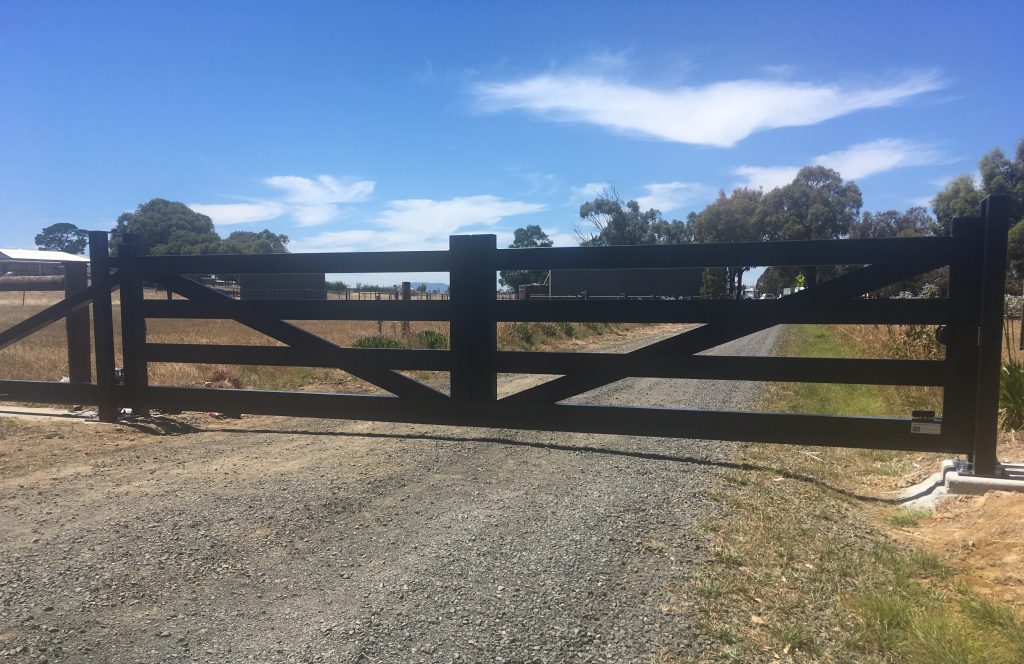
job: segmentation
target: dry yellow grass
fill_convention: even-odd
[[[369,385],[340,370],[311,368],[162,363],[152,363],[149,376],[152,384],[177,385],[200,385],[204,382],[222,380],[225,376],[239,380],[243,386],[269,389],[293,389],[315,385],[320,390],[354,391],[371,389]],[[0,377],[9,379],[58,380],[67,375],[66,339],[63,321],[58,321],[0,352]],[[234,321],[226,320],[152,319],[147,321],[148,341],[165,343],[255,345],[282,345],[275,341]],[[502,323],[498,327],[498,346],[503,349],[524,349],[554,345],[571,338],[581,338],[628,326],[549,324]],[[379,334],[377,321],[291,321],[296,325],[341,346],[352,346],[358,339]],[[0,293],[0,330],[8,328],[61,299],[61,293],[27,293],[24,306],[21,293]],[[408,335],[403,335],[400,322],[386,321],[381,324],[380,333],[410,347],[422,347],[416,335],[426,329],[448,335],[448,323],[412,321]],[[114,323],[116,333],[120,328],[118,296],[114,293]],[[119,334],[115,334],[115,351],[118,367],[122,361]],[[147,298],[163,298],[163,292],[147,292]]]

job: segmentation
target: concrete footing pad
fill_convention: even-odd
[[[900,492],[900,503],[909,507],[930,507],[946,495],[980,495],[990,491],[1001,491],[1024,492],[1024,464],[1016,463],[1000,464],[998,470],[999,477],[994,478],[973,476],[969,462],[951,459],[943,462],[937,472],[921,482]]]

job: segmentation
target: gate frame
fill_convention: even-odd
[[[996,450],[1009,199],[992,195],[982,203],[980,219],[955,221],[952,236],[871,240],[837,240],[582,248],[497,249],[495,235],[451,236],[449,251],[249,255],[137,256],[130,235],[122,239],[117,257],[109,256],[106,232],[90,232],[91,285],[0,335],[0,348],[93,301],[97,382],[69,384],[0,380],[0,392],[9,399],[56,403],[97,403],[103,421],[116,421],[124,405],[143,416],[149,410],[208,410],[545,430],[951,452],[969,455],[976,475],[995,476],[998,468]],[[628,376],[935,385],[944,387],[942,421],[937,434],[914,432],[914,419],[666,409],[566,404],[565,400]],[[641,267],[716,267],[734,265],[867,265],[793,295],[773,301],[506,301],[495,298],[494,277],[499,270],[594,269]],[[920,323],[944,325],[945,360],[878,360],[704,356],[697,353],[780,323]],[[189,274],[312,271],[329,272],[450,272],[450,301],[236,301],[183,276]],[[337,367],[381,387],[395,397],[149,386],[148,363],[173,361]],[[702,326],[626,354],[503,352],[495,348],[498,321],[614,322],[704,322]],[[450,320],[450,351],[341,348],[286,321],[311,320]],[[233,318],[287,346],[211,346],[148,343],[145,318]],[[861,299],[861,295],[945,265],[950,269],[949,298],[926,300]],[[557,374],[561,377],[498,400],[497,372]],[[111,289],[119,286],[125,384],[116,384]],[[397,368],[451,371],[451,396],[397,372]],[[157,282],[188,300],[145,300],[142,280]]]

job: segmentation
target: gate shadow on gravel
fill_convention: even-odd
[[[456,443],[482,443],[515,447],[525,447],[562,452],[597,454],[640,459],[737,470],[770,472],[788,479],[818,486],[835,494],[863,502],[879,504],[897,505],[919,498],[924,494],[901,498],[886,498],[860,494],[830,484],[822,479],[770,466],[728,461],[719,461],[689,456],[684,456],[582,445],[569,445],[493,437],[464,437],[423,434],[394,434],[374,432],[347,432],[304,430],[264,429],[194,428],[190,433],[261,434],[295,435],[404,440],[421,440]]]

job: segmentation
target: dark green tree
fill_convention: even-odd
[[[184,204],[157,198],[141,205],[133,212],[124,213],[117,220],[111,247],[115,250],[126,233],[134,234],[138,239],[139,253],[145,255],[190,255],[218,253],[221,247],[221,240],[215,231],[210,217],[193,211]]]
[[[515,229],[513,242],[508,246],[511,248],[544,248],[553,246],[553,242],[538,225],[529,225],[524,228]],[[513,291],[517,291],[521,285],[536,283],[543,283],[547,277],[547,271],[507,270],[500,271],[499,282],[504,288]]]
[[[43,250],[60,251],[73,254],[82,254],[88,243],[88,237],[87,232],[70,223],[58,222],[42,229],[41,233],[35,235],[35,243],[38,248]]]
[[[754,241],[761,239],[755,221],[764,195],[761,189],[736,188],[729,196],[720,191],[715,201],[689,219],[689,229],[695,242],[731,242]],[[734,266],[726,268],[710,268],[704,271],[702,293],[707,296],[741,298],[743,293],[742,277],[751,266]]]
[[[755,220],[756,229],[763,240],[811,240],[836,239],[848,236],[851,226],[858,218],[862,204],[862,194],[855,182],[844,182],[839,173],[823,166],[809,166],[801,169],[791,183],[767,193],[763,198]],[[812,287],[816,284],[819,276],[816,266],[805,266],[800,271],[805,275],[807,286]]]
[[[932,201],[932,209],[937,219],[942,234],[946,235],[951,234],[953,220],[957,218],[972,218],[978,215],[981,203],[985,195],[984,191],[975,186],[973,177],[969,175],[961,175],[950,181],[943,190],[936,194]]]
[[[692,241],[692,234],[687,223],[676,220],[668,221],[662,218],[660,211],[652,208],[645,211],[641,210],[638,201],[632,200],[625,202],[614,192],[609,192],[581,205],[579,215],[583,224],[576,229],[581,246],[603,246],[657,244],[677,244]]]
[[[864,212],[859,220],[850,227],[849,237],[855,239],[911,237],[917,237],[941,234],[941,228],[924,207],[912,207],[902,213],[896,210],[890,210],[876,213]]]
[[[289,238],[283,234],[277,234],[265,229],[259,232],[245,231],[234,231],[224,239],[220,249],[220,253],[233,254],[257,254],[288,253]]]

